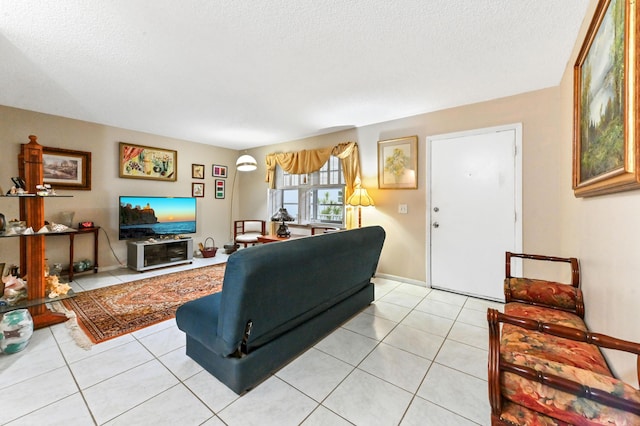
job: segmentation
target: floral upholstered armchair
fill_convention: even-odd
[[[529,426],[570,425],[640,425],[640,390],[614,377],[601,351],[601,347],[638,355],[638,380],[640,384],[640,344],[590,332],[583,319],[584,305],[577,259],[512,253],[506,252],[505,302],[504,313],[488,309],[489,342],[488,383],[492,425],[525,425]],[[566,263],[571,266],[571,283],[565,284],[553,281],[511,276],[511,263],[513,258]]]

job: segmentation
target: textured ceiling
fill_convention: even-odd
[[[559,85],[590,1],[586,0],[139,0],[0,0],[0,104],[4,105],[240,150],[452,107]]]

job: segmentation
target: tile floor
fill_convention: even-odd
[[[488,425],[490,421],[486,376],[487,340],[486,310],[489,306],[501,309],[501,304],[375,277],[375,303],[304,353],[253,390],[239,397],[185,355],[185,337],[171,320],[95,346],[86,351],[75,344],[64,323],[36,331],[28,347],[17,355],[0,355],[0,425],[6,425],[288,425]],[[210,259],[195,259],[192,265],[139,273],[124,269],[76,276],[73,286],[78,291],[129,281],[157,274],[224,261],[224,254]]]

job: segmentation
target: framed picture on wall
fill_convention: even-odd
[[[55,189],[59,188],[64,189],[91,190],[91,153],[89,152],[47,147],[43,147],[43,183],[49,184]]]
[[[151,147],[120,142],[119,147],[119,176],[123,178],[146,179],[168,181],[177,181],[177,151],[173,150]]]
[[[401,138],[379,141],[378,144],[378,187],[381,189],[417,189],[418,162],[417,143],[418,136],[410,136]]]
[[[574,67],[574,123],[573,158],[573,188],[575,197],[592,196],[640,188],[640,153],[637,148],[640,135],[638,123],[638,103],[640,99],[637,90],[639,60],[636,43],[638,39],[637,26],[629,23],[639,20],[636,2],[628,0],[600,0]]]
[[[205,166],[201,164],[192,164],[192,178],[197,179],[203,179],[205,178],[204,174]]]
[[[225,180],[220,179],[216,179],[215,182],[215,198],[218,199],[224,199],[225,197]]]
[[[213,177],[217,177],[226,178],[227,176],[227,166],[219,165],[215,165],[215,163],[212,167],[212,173]]]
[[[204,183],[192,183],[192,197],[204,197],[205,185]]]

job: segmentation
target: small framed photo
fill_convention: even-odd
[[[192,164],[192,178],[197,179],[203,179],[205,178],[204,173],[205,175],[205,166],[201,164]]]
[[[410,136],[401,138],[379,141],[378,144],[378,187],[381,189],[417,189],[418,160],[417,147],[418,136]]]
[[[192,197],[204,197],[205,189],[205,184],[203,183],[192,183]]]
[[[225,181],[221,179],[216,179],[215,182],[215,198],[218,199],[224,199],[225,197]]]
[[[227,166],[219,165],[215,165],[215,163],[212,167],[212,173],[213,177],[227,178]]]

